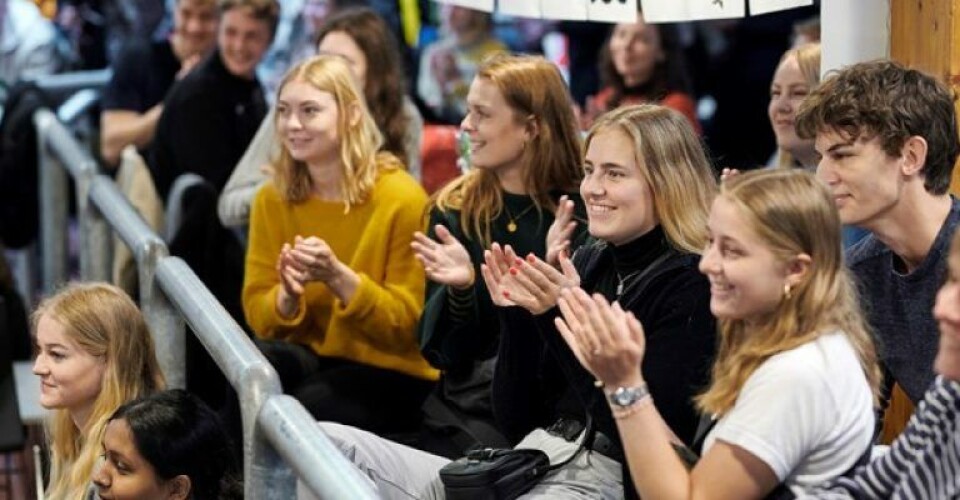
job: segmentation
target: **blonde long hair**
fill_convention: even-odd
[[[364,203],[372,190],[381,169],[403,169],[403,163],[392,154],[385,152],[378,153],[383,145],[383,137],[368,109],[361,90],[346,63],[339,56],[321,55],[310,58],[291,69],[283,79],[278,90],[278,97],[288,83],[298,81],[306,83],[318,90],[333,95],[339,112],[337,130],[340,141],[340,190],[346,213],[353,205]],[[313,184],[307,165],[292,158],[286,146],[282,146],[275,170],[274,182],[285,201],[296,204],[304,202],[311,196]],[[358,110],[359,116],[352,115],[351,110]],[[282,119],[278,112],[276,120]]]
[[[671,245],[686,252],[698,254],[702,252],[707,240],[706,228],[711,203],[717,192],[717,181],[699,139],[686,118],[671,109],[651,103],[620,107],[603,115],[594,123],[585,140],[586,149],[595,136],[609,130],[618,130],[626,134],[633,142],[637,163],[644,178],[651,188],[655,211],[666,236]]]
[[[765,324],[748,328],[743,319],[720,321],[720,346],[713,369],[711,387],[696,399],[700,410],[721,416],[731,408],[747,379],[770,357],[813,341],[824,334],[839,331],[845,334],[855,349],[877,404],[881,376],[874,344],[861,310],[853,280],[843,261],[839,216],[829,191],[811,174],[801,170],[767,169],[740,174],[724,181],[719,195],[736,207],[749,226],[779,260],[786,262],[801,254],[810,255],[811,263],[808,272],[792,290],[789,297],[785,296]]]
[[[791,57],[796,59],[802,76],[811,90],[819,84],[820,80],[821,52],[821,46],[819,42],[802,45],[788,50],[781,57],[778,67]],[[778,148],[778,167],[783,168],[794,168],[796,161],[792,154],[782,148]]]
[[[105,366],[101,389],[84,428],[78,430],[67,409],[56,409],[45,424],[48,443],[51,453],[51,470],[47,498],[55,500],[78,500],[83,498],[90,483],[95,463],[100,453],[102,439],[108,419],[121,404],[164,388],[165,381],[155,356],[154,343],[140,311],[126,293],[113,285],[96,283],[73,283],[42,302],[32,316],[34,331],[41,317],[47,317],[62,326],[67,337],[90,355],[104,358]]]
[[[523,178],[527,193],[531,196],[538,211],[547,210],[554,211],[557,205],[550,195],[553,190],[573,191],[581,178],[581,142],[577,122],[572,110],[572,103],[566,86],[557,67],[542,57],[498,54],[485,60],[478,69],[476,79],[487,79],[496,86],[519,122],[530,118],[536,121],[538,133],[527,145],[523,154]],[[502,191],[495,173],[485,169],[475,169],[448,184],[435,195],[434,205],[442,211],[460,210],[460,223],[467,237],[487,244],[490,240],[490,222],[500,215],[503,205]]]

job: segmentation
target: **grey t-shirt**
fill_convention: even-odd
[[[925,391],[934,380],[933,364],[938,348],[938,328],[932,314],[936,293],[946,277],[946,259],[952,235],[960,219],[960,202],[952,197],[951,209],[928,254],[921,264],[910,274],[902,274],[895,269],[895,262],[900,259],[884,244],[871,234],[847,250],[847,262],[857,281],[867,318],[873,329],[881,361],[892,377],[899,384],[914,403],[922,400]]]

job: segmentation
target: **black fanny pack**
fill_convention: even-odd
[[[465,456],[444,466],[439,472],[448,500],[508,500],[516,498],[528,491],[551,469],[549,459],[543,451],[536,449],[498,449],[486,448],[471,451]]]
[[[591,416],[587,414],[584,436],[578,448],[568,458],[552,466],[546,453],[538,449],[503,449],[485,448],[470,451],[467,455],[444,466],[439,472],[447,500],[513,500],[533,488],[548,472],[561,468],[577,457],[592,441],[594,433]]]

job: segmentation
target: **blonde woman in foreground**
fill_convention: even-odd
[[[125,402],[164,389],[165,381],[155,357],[154,345],[146,324],[137,306],[122,290],[109,284],[78,284],[68,286],[42,302],[33,316],[37,354],[33,371],[41,380],[40,404],[53,412],[45,428],[50,454],[51,471],[46,496],[47,500],[78,500],[92,497],[91,481],[95,463],[102,452],[101,443],[108,420],[117,408]]]

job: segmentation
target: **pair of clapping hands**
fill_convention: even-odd
[[[556,326],[581,364],[608,387],[636,385],[640,379],[639,367],[643,356],[645,341],[642,327],[632,313],[624,311],[618,303],[611,304],[598,293],[591,296],[580,288],[580,278],[569,256],[570,239],[576,226],[573,216],[574,204],[564,195],[560,200],[554,222],[548,230],[546,261],[530,254],[521,259],[510,245],[493,244],[485,253],[481,273],[494,303],[500,307],[519,306],[536,315],[558,306],[562,316],[555,319]],[[469,254],[463,245],[442,225],[436,225],[437,242],[417,232],[412,246],[417,257],[424,266],[428,279],[459,289],[472,287],[476,279]]]
[[[314,236],[305,238],[297,235],[293,244],[285,243],[282,247],[276,263],[276,268],[281,284],[280,292],[277,297],[277,310],[285,317],[293,316],[297,311],[300,297],[304,294],[306,284],[310,282],[323,282],[342,300],[346,300],[348,293],[343,285],[349,282],[348,276],[354,274],[349,267],[343,264],[325,241]]]

